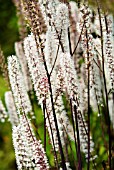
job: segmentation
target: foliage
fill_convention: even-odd
[[[0,0],[0,43],[4,52],[4,54],[7,58],[7,56],[13,54],[14,52],[14,43],[16,40],[17,42],[19,38],[18,37],[18,29],[17,22],[16,11],[15,7],[12,2],[11,0]]]

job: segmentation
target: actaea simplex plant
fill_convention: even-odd
[[[107,169],[112,170],[114,167],[114,142],[114,81],[114,21],[113,16],[102,10],[99,1],[96,0],[96,10],[89,6],[87,1],[77,3],[73,1],[61,0],[13,0],[16,7],[19,25],[20,42],[15,42],[15,50],[16,54],[8,57],[8,64],[7,66],[1,49],[0,56],[1,69],[5,78],[9,83],[10,91],[5,93],[5,107],[0,99],[0,121],[4,122],[8,119],[12,125],[12,136],[17,166],[17,170],[44,170],[53,168],[67,170],[74,169],[79,170],[86,169],[90,170],[95,169]],[[34,103],[35,97],[42,110],[43,124],[43,140],[41,140],[39,129],[37,129],[36,123],[40,113],[34,109]],[[100,158],[100,144],[104,148],[106,160],[105,161]],[[52,148],[51,154],[53,154],[53,161],[50,162],[49,147],[47,144],[48,139]],[[95,127],[99,126],[99,135],[97,140]]]

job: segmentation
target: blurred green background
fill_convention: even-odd
[[[12,2],[11,0],[0,0],[0,43],[2,48],[4,52],[5,57],[6,56],[10,55],[14,53],[14,43],[16,40],[17,42],[19,37],[18,34],[18,29],[17,22],[16,11],[15,7]]]
[[[18,41],[18,28],[17,23],[16,10],[11,0],[0,0],[0,43],[1,47],[4,52],[5,57],[10,56],[8,55],[14,54],[14,42],[17,41]],[[15,157],[13,149],[11,134],[11,127],[10,123],[6,123],[4,124],[0,123],[0,170],[15,170],[16,168]],[[4,102],[4,92],[9,89],[4,85],[6,84],[1,75],[0,76],[0,97]]]

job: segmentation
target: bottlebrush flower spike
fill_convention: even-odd
[[[38,54],[36,45],[35,40],[33,34],[32,34],[25,38],[24,43],[25,55],[27,58],[29,69],[32,79],[34,86],[35,91],[36,93],[37,99],[43,110],[43,104],[44,100],[46,102],[46,106],[49,106],[47,107],[46,108],[46,124],[50,137],[53,147],[55,145],[57,151],[58,149],[58,141],[57,134],[55,126],[55,124],[52,112],[52,106],[50,98],[49,87],[48,81],[45,69],[43,63],[42,59],[39,54]],[[53,143],[53,139],[54,137],[54,145]],[[52,129],[52,134],[51,132]],[[53,137],[52,136],[53,134]]]
[[[54,141],[57,141],[57,137],[55,125],[53,116],[51,112],[52,111],[51,106],[51,102],[49,98],[49,87],[47,79],[47,77],[44,66],[43,65],[42,60],[39,56],[36,45],[35,40],[33,34],[32,34],[28,36],[24,41],[25,56],[26,56],[28,63],[29,69],[32,79],[34,86],[34,88],[36,93],[37,99],[43,110],[43,101],[45,101],[47,97],[47,101],[46,103],[48,110],[47,109],[46,114],[48,114],[46,117],[47,117],[46,121],[46,125],[48,129],[51,140],[52,142],[52,136],[50,126],[50,121],[53,131],[54,137]],[[48,116],[49,114],[49,119],[48,121]]]
[[[16,56],[12,56],[8,57],[8,66],[9,76],[11,87],[13,94],[17,110],[17,111],[20,115],[22,113],[31,114],[29,115],[33,116],[32,107],[30,102],[29,97],[27,93],[23,79],[22,73],[21,72],[19,63]]]
[[[106,35],[106,46],[105,50],[106,52],[106,58],[107,62],[106,60],[107,63],[108,71],[110,79],[110,85],[113,90],[114,88],[114,62],[113,47],[113,38],[111,37],[113,37],[112,33],[113,35],[112,31],[113,33],[113,23],[112,25],[113,20],[109,15],[107,18],[108,29]]]
[[[57,85],[56,83],[57,88],[56,89],[56,93],[60,93],[62,95],[66,90],[66,85],[64,81],[63,69],[62,68],[59,63],[59,67],[58,65],[56,71],[56,75],[57,83],[56,81]]]
[[[92,69],[93,83],[93,87],[95,92],[95,96],[97,100],[98,105],[101,105],[103,103],[102,98],[102,80],[103,82],[102,77],[100,74],[100,69],[99,71],[100,65],[101,64],[99,64],[96,52],[93,53],[95,53],[94,57],[94,61],[92,63]],[[99,65],[99,69],[98,67]]]
[[[59,70],[54,70],[53,71],[51,77],[51,82],[53,93],[54,102],[55,110],[57,118],[59,128],[61,139],[63,146],[65,145],[65,138],[67,138],[69,136],[71,140],[74,140],[73,131],[73,129],[66,112],[65,109],[62,98],[63,92],[67,92],[65,90],[65,85],[60,84],[62,85],[58,84],[61,83],[60,76],[61,78],[63,76],[61,75],[60,74],[63,74],[59,68]],[[62,83],[65,84],[63,83],[64,79],[63,77]],[[59,79],[58,77],[60,75]],[[56,71],[57,71],[57,75],[56,72]]]
[[[78,124],[79,132],[81,147],[82,150],[85,154],[87,157],[88,138],[88,131],[87,124],[84,117],[81,112],[80,107],[80,103],[81,105],[79,98],[80,95],[78,85],[79,87],[78,79],[76,74],[76,70],[75,70],[73,61],[69,53],[61,53],[60,58],[60,62],[61,66],[63,69],[64,78],[69,99],[72,99],[72,106],[74,107],[76,104],[77,110]],[[92,153],[94,149],[93,150],[94,144],[91,139],[90,144],[90,152]]]
[[[36,93],[38,100],[41,105],[42,109],[43,107],[42,105],[44,100],[46,102],[46,106],[49,106],[47,107],[46,108],[46,125],[48,129],[50,136],[52,144],[52,145],[55,145],[55,149],[58,150],[58,140],[55,125],[53,116],[52,112],[51,99],[50,101],[49,87],[46,74],[41,58],[40,58],[36,48],[35,41],[33,35],[30,35],[30,36],[26,38],[24,42],[25,54],[27,58],[28,62],[28,64],[31,75]],[[61,125],[61,120],[62,118],[61,113],[59,115],[57,108],[59,109],[59,112],[61,112],[59,107],[61,105],[57,106],[57,102],[55,102],[56,112],[57,119],[59,128],[61,139],[61,140],[64,146],[63,134],[63,130],[64,128],[60,126],[59,125]],[[56,91],[55,86],[56,88],[56,83],[54,83],[55,78],[55,74],[51,76],[51,81],[53,88],[52,86],[53,92],[53,96],[57,97],[56,96]],[[68,128],[71,135],[72,128],[70,128],[70,122],[67,130]],[[63,120],[66,129],[66,120],[68,125],[67,116],[64,122]],[[53,143],[52,135],[51,130],[52,129],[54,141],[54,144]],[[47,65],[50,65],[49,61],[48,62],[49,64]],[[50,124],[51,122],[51,126],[50,128]],[[65,114],[64,115],[65,117]]]
[[[34,160],[36,169],[38,168],[40,170],[46,169],[45,170],[49,169],[49,167],[46,155],[43,147],[40,141],[41,140],[37,140],[33,132],[30,122],[27,118],[26,115],[22,115],[20,118],[20,123],[22,128],[23,126],[23,131],[25,135],[26,139],[28,143],[28,145],[32,151],[32,158],[30,159]]]
[[[23,13],[21,3],[22,5],[22,1],[20,0],[13,0],[14,3],[17,9],[18,22],[19,30],[20,39],[23,40],[27,35],[27,30],[25,21]]]
[[[19,170],[24,169],[32,169],[37,170],[37,169],[41,170],[45,169],[47,170],[49,168],[46,155],[45,154],[44,150],[40,142],[41,141],[37,141],[33,132],[30,122],[25,115],[25,114],[21,115],[20,116],[20,122],[18,126],[13,126],[12,132],[13,142],[14,147],[15,151],[17,165]]]
[[[12,124],[12,126],[17,125],[19,124],[19,120],[16,109],[14,101],[13,96],[11,91],[9,91],[5,93],[5,102],[8,112],[10,121]]]
[[[77,34],[79,34],[77,30],[77,25],[79,22],[79,10],[76,3],[77,2],[71,1],[69,3],[69,9],[70,23],[70,33],[72,48],[72,50],[73,52],[76,46],[77,41],[79,37],[79,35]]]
[[[96,48],[98,51],[98,41],[94,40],[94,39],[91,33],[92,29],[91,25],[92,13],[90,9],[89,9],[87,5],[83,5],[80,10],[81,11],[81,15],[82,17],[85,21],[85,25],[82,34],[83,32],[82,36],[81,43],[83,51],[83,55],[85,60],[85,69],[86,75],[85,75],[88,79],[88,70],[89,72],[89,77],[90,81],[89,83],[89,87],[91,91],[90,95],[93,97],[93,103],[92,103],[92,97],[91,100],[91,104],[93,104],[94,104],[95,107],[95,100],[97,99],[97,101],[96,105],[102,104],[102,94],[101,92],[102,76],[100,75],[100,71],[102,71],[98,69],[102,66],[100,66],[99,57],[97,57]],[[85,84],[87,84],[86,78],[85,80]]]
[[[56,57],[57,51],[57,44],[54,36],[54,32],[52,28],[49,26],[48,25],[48,29],[46,35],[45,50],[45,57],[47,65],[51,64],[50,65],[52,68],[53,65]],[[49,65],[48,68],[49,70]]]
[[[62,52],[64,51],[65,52],[69,52],[69,48],[68,35],[69,20],[68,7],[64,4],[62,3],[57,6],[56,18],[57,18],[55,23],[55,27],[56,31],[55,29],[57,35],[56,35],[58,39],[58,34],[59,36],[63,47]]]
[[[76,71],[74,67],[74,64],[72,59],[71,58],[70,54],[68,53],[61,53],[59,57],[60,61],[61,68],[63,69],[63,73],[66,86],[69,97],[70,98],[74,98],[74,99],[78,98],[79,100],[79,94],[78,87],[79,85],[77,76]]]
[[[46,98],[46,93],[48,92],[49,88],[46,72],[44,67],[42,59],[38,53],[36,45],[35,39],[33,34],[29,35],[26,39],[25,37],[24,44],[25,56],[26,56],[28,64],[29,69],[31,76],[34,86],[39,103],[40,104],[42,104],[44,99]]]
[[[22,42],[16,42],[15,45],[15,49],[16,55],[18,58],[21,65],[21,69],[24,77],[24,82],[26,86],[27,91],[33,90],[32,89],[32,85],[30,77],[28,68],[26,58],[24,53],[23,46]]]
[[[7,114],[6,110],[1,100],[0,101],[0,122],[5,122],[6,118],[8,117]]]
[[[60,137],[61,135],[61,140],[64,147],[65,144],[65,139],[63,138],[67,138],[68,135],[72,141],[73,140],[74,140],[73,132],[73,128],[67,116],[67,114],[64,107],[61,94],[59,95],[57,95],[56,98],[55,105],[55,109],[58,121],[58,125],[60,128],[58,129],[62,129],[59,131],[61,132]]]
[[[22,128],[20,124],[17,126],[13,126],[12,130],[12,134],[13,144],[15,152],[16,160],[18,170],[21,170],[27,168],[34,168],[34,162],[31,162],[33,161],[29,158],[31,158],[31,154],[28,154],[27,151],[28,149],[30,153],[30,148],[28,147],[27,142],[24,135],[22,130],[20,129]]]
[[[47,26],[49,26],[51,24],[52,27],[53,23],[55,23],[56,19],[56,13],[55,15],[57,8],[58,4],[60,4],[59,0],[39,0],[39,2],[41,9],[43,13],[44,18]]]
[[[114,130],[114,103],[113,98],[112,96],[110,100],[109,98],[109,108],[110,118],[112,122],[113,128]]]
[[[23,3],[23,8],[25,12],[25,19],[26,17],[28,21],[31,29],[35,36],[39,36],[38,35],[43,33],[45,34],[47,30],[47,27],[45,23],[44,18],[42,14],[42,11],[41,11],[39,3],[35,0],[27,1],[29,0],[24,0]]]

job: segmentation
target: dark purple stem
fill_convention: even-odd
[[[77,138],[77,142],[78,146],[77,151],[78,149],[78,170],[82,170],[82,162],[81,155],[80,144],[80,140],[79,133],[78,124],[77,111],[76,105],[74,105],[74,112],[76,124]]]

